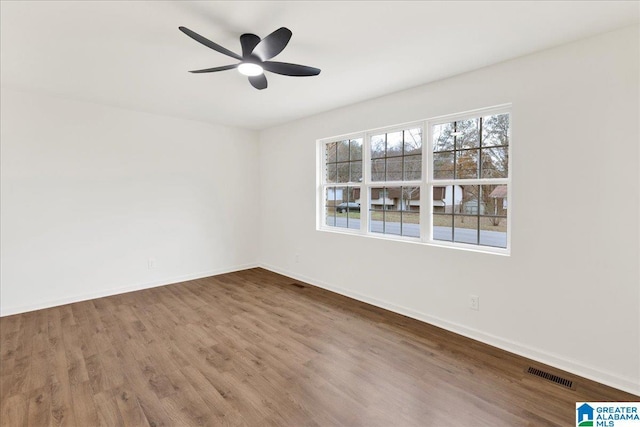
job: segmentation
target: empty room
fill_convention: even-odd
[[[636,1],[245,1],[4,1],[0,1],[0,426],[520,426],[640,426],[640,2]]]

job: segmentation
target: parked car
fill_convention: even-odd
[[[339,213],[343,213],[348,211],[351,212],[360,212],[360,204],[353,202],[344,202],[339,204],[335,207],[337,212]]]

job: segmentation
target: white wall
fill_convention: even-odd
[[[477,71],[269,129],[260,134],[261,230],[260,263],[268,268],[430,322],[498,346],[635,393],[640,393],[639,184],[639,106],[638,27],[632,27],[527,56]],[[315,139],[500,104],[513,102],[512,117],[513,196],[509,203],[513,215],[512,252],[510,257],[316,231],[316,152]],[[480,295],[480,312],[467,309],[468,294]]]
[[[2,87],[1,110],[1,310],[3,315],[239,269],[255,265],[257,255],[255,209],[257,174],[258,135],[254,132],[20,92]],[[155,269],[148,269],[148,258],[156,259]]]

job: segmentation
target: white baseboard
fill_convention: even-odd
[[[273,272],[284,275],[339,294],[436,326],[472,339],[533,360],[615,388],[620,390],[640,396],[640,385],[620,376],[594,368],[558,355],[538,350],[529,346],[493,335],[408,308],[364,295],[328,284],[322,281],[301,275],[264,263],[259,263],[260,267]]]
[[[2,308],[0,315],[2,317],[43,309],[99,298],[130,292],[145,289],[173,284],[222,274],[254,268],[258,267],[258,264],[251,263],[201,272],[161,279],[156,281],[140,283],[78,295],[71,296],[49,301],[44,301],[25,306]]]

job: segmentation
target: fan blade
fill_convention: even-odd
[[[266,75],[265,77],[263,73],[259,75],[255,76],[249,76],[248,78],[252,86],[260,90],[267,88],[267,82]]]
[[[265,61],[274,57],[280,53],[287,45],[292,35],[291,31],[284,27],[282,27],[267,36],[257,44],[252,53],[258,57],[261,61]]]
[[[206,46],[218,52],[242,61],[242,57],[235,53],[215,43],[185,27],[180,26],[178,29],[193,39]]]
[[[256,46],[261,40],[257,35],[249,33],[241,34],[240,40],[242,47],[242,54],[243,58],[249,57]]]
[[[312,67],[301,65],[281,62],[267,61],[262,64],[263,69],[274,73],[289,76],[311,76],[318,75],[321,71],[320,69]]]
[[[233,65],[229,65],[211,68],[189,71],[191,73],[207,73],[221,71],[237,68],[239,64],[235,64]]]

